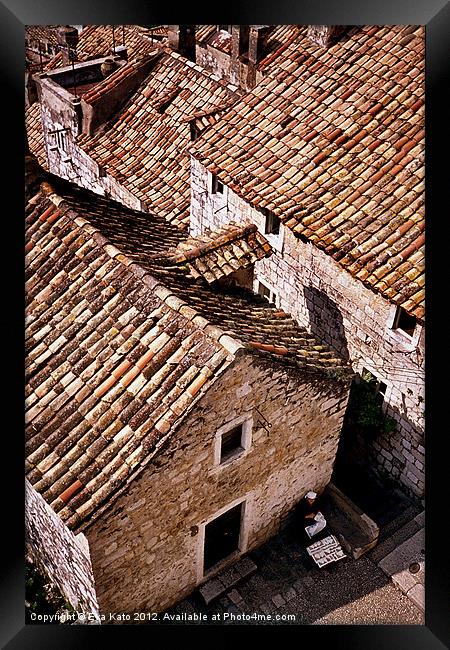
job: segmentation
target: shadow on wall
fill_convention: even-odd
[[[306,304],[309,314],[310,331],[319,339],[330,345],[340,356],[343,360],[348,361],[350,360],[341,311],[336,304],[326,293],[321,290],[311,286],[305,286],[304,289]]]
[[[400,428],[399,419],[405,425],[413,427],[412,423],[397,409],[390,406],[382,408],[383,419],[374,416],[371,405],[368,401],[365,409],[352,410],[350,398],[344,420],[335,462],[332,481],[348,495],[379,524],[383,525],[383,518],[386,514],[386,505],[393,497],[395,501],[400,494],[417,505],[424,494],[424,489],[417,486],[415,490],[402,480],[407,472],[418,476],[423,474],[416,462],[423,463],[423,457],[414,450],[403,445],[404,435]],[[416,444],[425,447],[424,436],[417,432]],[[356,388],[355,380],[351,390],[351,398]],[[394,421],[394,429],[389,425]]]

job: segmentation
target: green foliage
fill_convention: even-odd
[[[30,618],[32,613],[43,614],[54,614],[59,612],[64,609],[68,610],[68,605],[59,592],[49,584],[48,580],[44,577],[32,562],[27,559],[26,565],[25,582],[26,616],[26,623],[32,622]]]
[[[364,373],[359,382],[353,384],[351,390],[347,410],[347,416],[350,423],[362,429],[362,433],[372,436],[383,433],[389,433],[395,430],[396,425],[396,421],[383,412],[379,397],[376,391],[377,386],[375,381],[372,376]]]

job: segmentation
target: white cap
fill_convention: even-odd
[[[306,495],[306,498],[311,499],[315,499],[317,497],[317,493],[313,491],[309,491]]]

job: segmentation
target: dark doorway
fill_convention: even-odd
[[[241,525],[242,503],[240,503],[206,525],[205,530],[204,553],[204,573],[216,564],[230,555],[238,549]]]

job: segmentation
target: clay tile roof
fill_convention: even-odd
[[[196,402],[239,353],[254,354],[317,376],[332,378],[336,373],[347,382],[349,367],[290,318],[260,298],[243,290],[212,289],[205,284],[194,283],[185,269],[160,266],[158,259],[181,240],[182,233],[162,218],[129,210],[123,206],[52,177],[26,205],[27,242],[26,397],[26,454],[27,478],[69,526],[77,529],[111,503],[168,440]]]
[[[99,58],[111,54],[113,46],[113,25],[88,25],[81,31],[76,49],[78,61],[85,61],[91,59]],[[124,43],[128,53],[128,60],[132,60],[141,55],[151,53],[160,41],[153,41],[151,33],[148,33],[145,29],[135,25],[116,25],[114,28],[114,42],[116,47]],[[62,56],[60,52],[52,58],[45,68],[47,70],[51,70],[62,66]]]
[[[354,27],[332,47],[324,49],[309,41],[304,25],[272,66],[267,66],[267,76],[228,111],[189,148],[190,152],[237,194],[256,207],[272,210],[297,236],[308,239],[331,256],[354,277],[390,301],[403,307],[421,321],[424,317],[423,292],[424,255],[423,242],[424,220],[424,29],[420,26],[370,26]]]
[[[202,43],[206,41],[208,37],[216,33],[217,29],[217,25],[197,25],[195,35],[197,43]]]
[[[33,41],[47,42],[56,46],[58,44],[57,31],[60,26],[58,25],[25,25],[25,37]]]
[[[35,155],[39,163],[44,169],[48,169],[46,152],[41,120],[40,102],[35,102],[26,109],[25,118],[26,133],[29,147],[31,152]]]
[[[131,75],[140,68],[147,65],[149,58],[144,56],[136,60],[128,62],[126,64],[119,67],[113,72],[100,82],[95,84],[89,91],[83,94],[83,100],[92,105],[100,98],[123,82],[122,81]],[[159,52],[156,51],[152,52],[152,57],[157,56]]]
[[[190,120],[196,120],[199,131],[203,130],[217,119],[222,108],[228,107],[238,98],[233,89],[223,82],[212,78],[206,71],[173,52],[166,52],[159,59],[145,81],[124,107],[106,127],[92,137],[83,135],[78,138],[79,146],[113,177],[145,204],[150,212],[156,212],[182,228],[186,228],[189,220],[190,192],[190,158],[186,150],[191,141]]]
[[[255,262],[272,254],[272,248],[266,239],[257,229],[255,225],[240,226],[233,221],[219,229],[196,237],[190,237],[178,245],[174,253],[167,258],[166,263],[176,265],[186,265],[194,279],[202,277],[210,284],[239,270],[253,266]]]

